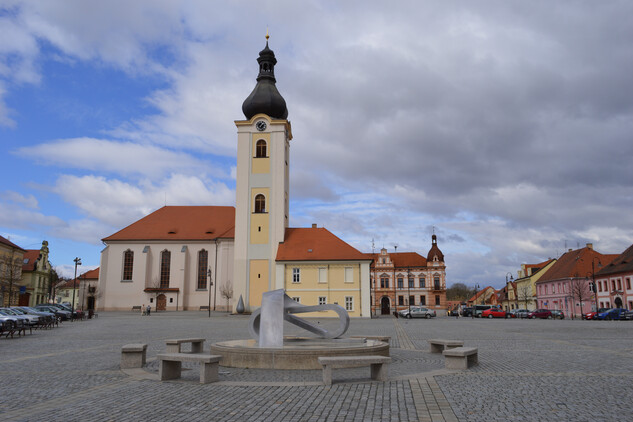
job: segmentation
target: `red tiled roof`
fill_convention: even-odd
[[[100,267],[88,271],[80,275],[78,278],[82,279],[91,280],[98,280]]]
[[[165,206],[152,213],[121,230],[103,239],[103,241],[124,240],[212,240],[218,238],[234,238],[235,208],[230,206]]]
[[[24,261],[22,269],[22,271],[34,271],[35,269],[35,265],[40,255],[40,249],[36,250],[30,249],[24,253]]]
[[[15,248],[24,252],[26,252],[27,251],[2,236],[0,236],[0,244],[3,244],[11,248]]]
[[[427,267],[427,259],[415,252],[401,252],[399,253],[390,253],[389,256],[390,259],[393,264],[394,268],[417,267]],[[364,255],[369,259],[373,260],[371,266],[374,267],[376,260],[380,258],[382,255],[375,253],[365,253]]]
[[[607,275],[619,273],[629,272],[633,272],[633,245],[632,245],[623,252],[623,253],[616,257],[610,264],[606,264],[602,261],[602,269],[596,272],[596,275]]]
[[[280,243],[277,252],[276,261],[282,261],[349,260],[362,260],[366,261],[370,259],[365,255],[342,240],[324,228],[286,228],[284,242]]]
[[[537,282],[548,281],[567,278],[577,277],[584,278],[592,275],[592,261],[597,265],[599,261],[603,266],[610,264],[617,256],[612,254],[602,254],[589,247],[579,249],[570,251],[562,255]]]
[[[492,292],[491,295],[496,293],[497,292],[493,287],[489,286],[487,286],[479,291],[469,299],[468,298],[468,302],[473,302],[479,299],[480,296],[488,291],[488,289],[492,289],[493,290],[493,294]]]

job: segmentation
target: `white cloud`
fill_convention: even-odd
[[[120,229],[166,204],[171,205],[234,205],[234,192],[221,182],[215,182],[201,179],[195,176],[174,174],[166,179],[162,179],[158,183],[148,180],[143,180],[137,185],[114,179],[108,179],[97,176],[84,176],[80,177],[69,175],[60,176],[56,182],[54,191],[68,203],[75,207],[88,217],[111,227]]]
[[[3,195],[4,199],[27,207],[33,209],[38,209],[38,200],[34,195],[30,194],[26,196],[16,192],[10,191],[5,191]]]
[[[157,146],[90,138],[72,138],[59,140],[52,142],[17,149],[16,153],[21,156],[31,158],[45,164],[88,170],[97,170],[101,172],[114,173],[129,176],[150,176],[154,177],[175,171],[187,171],[192,173],[209,172],[210,166],[184,152],[172,151]],[[214,176],[224,176],[221,172],[216,171]]]

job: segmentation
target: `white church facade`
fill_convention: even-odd
[[[246,119],[237,121],[236,207],[196,206],[166,206],[102,240],[106,246],[102,252],[97,302],[99,310],[130,310],[133,306],[149,305],[158,310],[194,310],[207,309],[235,311],[241,297],[245,312],[251,312],[260,306],[262,292],[283,288],[294,300],[307,305],[334,303],[344,306],[352,317],[370,317],[370,266],[372,259],[346,243],[324,228],[289,228],[289,175],[291,128],[285,101],[276,88],[274,68],[277,61],[267,42],[258,59],[259,69],[257,84],[241,107]]]

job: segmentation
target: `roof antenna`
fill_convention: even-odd
[[[374,238],[372,238],[372,254],[376,253],[375,252],[375,247]]]
[[[398,245],[394,245],[394,249],[395,251],[393,252],[397,253],[397,249]]]

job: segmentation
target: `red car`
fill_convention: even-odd
[[[507,315],[505,310],[498,308],[489,308],[491,309],[484,310],[481,315],[482,318],[507,318]]]
[[[599,308],[598,311],[588,312],[590,313],[584,314],[582,315],[582,319],[591,320],[597,319],[596,316],[599,313],[605,312],[609,310],[611,308]]]
[[[553,318],[552,313],[550,310],[544,309],[537,309],[535,310],[530,312],[527,317],[529,319],[536,318],[547,319],[551,319]]]

